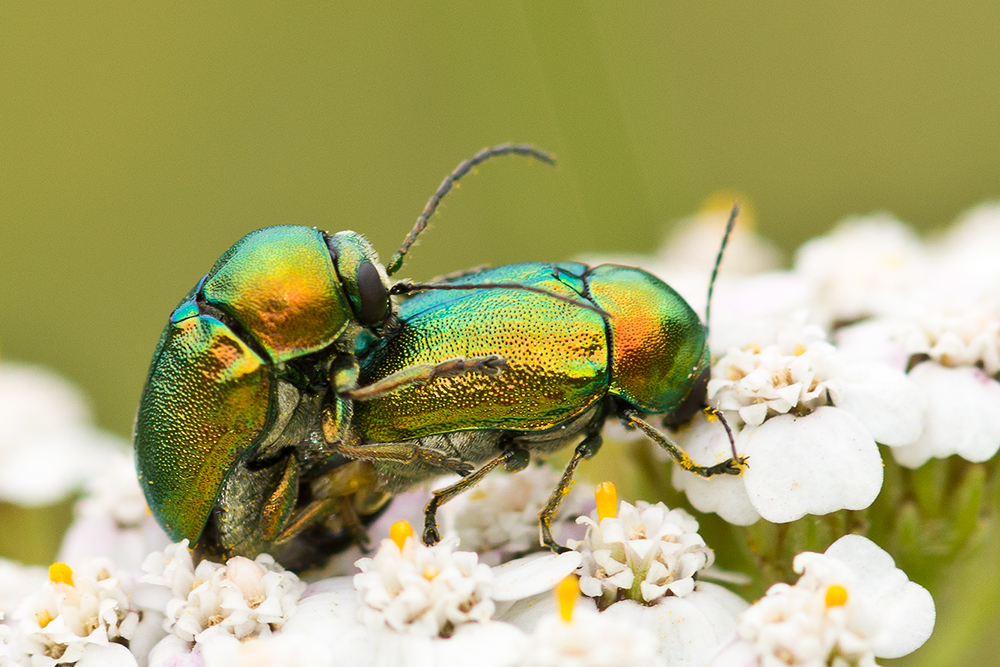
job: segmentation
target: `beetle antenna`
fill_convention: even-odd
[[[433,215],[442,199],[458,181],[476,166],[494,157],[509,154],[514,154],[531,157],[551,165],[555,164],[555,158],[550,154],[526,144],[518,144],[507,143],[484,148],[471,157],[462,162],[444,179],[436,192],[428,201],[424,209],[398,251],[392,257],[386,268],[387,274],[391,276],[401,267],[404,257],[420,233],[426,228],[429,218]]]
[[[590,310],[600,315],[604,318],[611,317],[608,313],[595,305],[588,302],[559,294],[538,287],[516,283],[477,283],[463,284],[398,282],[390,288],[390,295],[404,295],[416,292],[436,290],[465,290],[488,289],[502,289],[527,291],[539,294],[585,309]]]
[[[708,290],[705,321],[706,329],[710,327],[710,314],[713,291],[724,252],[726,248],[732,232],[734,228],[736,219],[740,211],[740,206],[738,202],[733,205],[727,224],[722,241],[713,267]]]

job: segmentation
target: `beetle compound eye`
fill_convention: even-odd
[[[358,320],[362,325],[369,326],[381,323],[386,317],[389,304],[389,293],[377,270],[371,262],[363,261],[358,268],[357,281],[361,304],[361,311],[358,315]]]

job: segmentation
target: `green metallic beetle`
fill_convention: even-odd
[[[420,293],[401,303],[398,328],[391,336],[369,340],[361,355],[361,382],[376,382],[410,366],[435,363],[448,358],[496,354],[506,359],[507,370],[495,379],[472,375],[439,379],[358,404],[353,414],[353,430],[371,443],[386,442],[430,448],[480,467],[477,471],[449,487],[435,492],[425,514],[424,542],[433,543],[439,539],[435,516],[436,508],[473,485],[502,463],[509,471],[523,469],[532,453],[544,456],[582,437],[540,517],[541,542],[555,551],[565,550],[551,536],[551,522],[581,460],[592,457],[600,448],[602,427],[609,416],[617,416],[667,450],[682,467],[702,476],[742,473],[746,459],[736,456],[712,466],[696,466],[683,451],[641,417],[645,413],[664,415],[664,424],[682,423],[703,406],[711,364],[706,327],[682,297],[658,278],[638,268],[612,265],[525,263],[475,271],[449,281],[453,285],[490,283],[532,286],[567,298],[563,302],[525,291],[443,291]],[[372,462],[385,489],[395,493],[438,475],[439,471],[421,462],[403,464],[370,458],[366,449],[376,445],[342,443],[338,449],[347,456]],[[709,302],[720,259],[738,211],[734,207],[710,283]],[[573,305],[579,299],[595,305],[593,310]]]
[[[305,543],[345,532],[362,541],[364,524],[388,503],[389,491],[377,485],[373,463],[343,457],[336,445],[356,443],[351,415],[355,401],[376,400],[441,376],[472,373],[493,377],[505,368],[499,356],[454,357],[400,367],[373,382],[359,382],[355,345],[362,332],[378,341],[397,324],[388,276],[367,240],[350,230],[331,235],[309,227],[288,225],[260,229],[235,242],[173,312],[156,348],[135,423],[136,468],[152,514],[173,540],[188,539],[202,555],[223,558],[234,555],[253,556],[264,550],[291,550],[285,561],[297,562],[295,539],[312,531]],[[434,471],[471,472],[469,464],[416,443],[369,448],[369,454],[396,461],[425,464]],[[551,157],[529,146],[507,144],[486,149],[459,165],[429,201],[415,229],[421,228],[451,185],[478,164],[496,155],[520,154],[551,162]],[[397,270],[416,231],[393,260],[388,274]],[[402,283],[401,290],[429,289],[434,286]]]

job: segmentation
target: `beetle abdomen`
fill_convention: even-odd
[[[272,385],[271,375],[261,358],[214,317],[196,315],[168,325],[145,387],[136,422],[136,462],[140,482],[154,516],[174,541],[187,538],[193,542],[200,537],[224,481],[235,463],[254,442],[270,420]]]
[[[404,440],[467,429],[543,430],[578,414],[606,393],[608,354],[604,321],[592,310],[543,295],[516,289],[484,289],[422,294],[403,303],[400,308],[401,331],[363,359],[362,384],[382,378],[398,370],[418,364],[436,364],[452,358],[500,355],[509,367],[497,377],[473,374],[437,379],[426,385],[408,388],[375,400],[355,404],[354,426],[365,440],[383,442]],[[570,285],[579,282],[571,273],[561,279],[562,267],[551,264],[529,263],[482,270],[453,283],[513,283],[538,287],[584,303],[584,297]],[[582,265],[566,265],[567,269],[577,270]]]

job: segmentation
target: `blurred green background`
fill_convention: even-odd
[[[584,252],[648,251],[660,243],[666,223],[693,210],[717,188],[738,188],[756,204],[760,229],[788,250],[848,214],[886,209],[921,227],[941,226],[970,205],[1000,195],[1000,4],[983,2],[833,3],[405,3],[3,2],[0,41],[0,348],[3,358],[47,363],[83,386],[93,399],[102,425],[128,434],[152,349],[171,309],[228,246],[247,231],[269,224],[293,223],[364,232],[386,259],[399,244],[438,183],[459,161],[485,145],[511,140],[536,144],[558,154],[557,170],[511,157],[489,165],[451,197],[401,275],[423,278],[483,263],[565,259]]]
[[[848,214],[887,210],[924,229],[943,226],[969,206],[1000,195],[1000,6],[994,1],[789,3],[391,3],[1,2],[0,15],[0,357],[49,365],[85,388],[102,426],[127,435],[152,351],[170,310],[229,245],[249,230],[270,224],[293,223],[364,232],[387,260],[441,180],[459,161],[487,144],[528,141],[558,154],[558,169],[509,157],[489,164],[451,196],[400,275],[421,279],[482,263],[566,259],[580,253],[649,251],[658,246],[670,221],[694,211],[705,197],[722,188],[740,190],[756,205],[759,229],[788,251]]]

